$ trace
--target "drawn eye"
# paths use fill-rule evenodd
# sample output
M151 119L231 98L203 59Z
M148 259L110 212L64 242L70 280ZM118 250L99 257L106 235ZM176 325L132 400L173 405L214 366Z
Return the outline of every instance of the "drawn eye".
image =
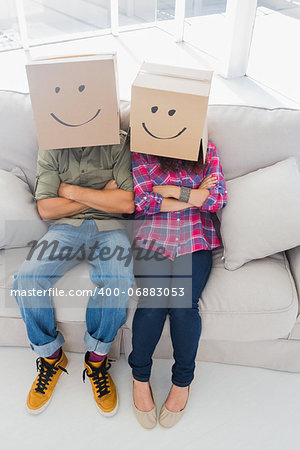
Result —
M56 87L55 90L56 93L59 93L60 91L60 87Z
M78 88L79 92L81 92L85 89L85 85L80 85Z
M151 109L152 114L153 113L156 113L158 111L158 107L157 106L153 106Z
M172 109L168 111L169 116L173 116L176 112L176 110L174 109Z

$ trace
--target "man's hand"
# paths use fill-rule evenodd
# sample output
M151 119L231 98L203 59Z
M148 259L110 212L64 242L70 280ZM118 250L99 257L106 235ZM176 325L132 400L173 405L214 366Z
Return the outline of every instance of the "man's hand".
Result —
M74 190L78 187L73 185L61 182L58 192L58 196L66 199L73 200L74 194Z
M134 201L134 196L133 192L120 189L114 186L114 180L111 180L107 183L110 188L102 189L93 189L65 183L61 183L58 192L58 196L81 204L86 205L86 209L91 208L110 213L132 214L135 208Z
M49 198L37 200L37 204L38 210L40 215L43 220L50 220L63 218L67 217L71 217L84 211L88 209L89 207L83 204L61 197L57 197L53 198Z
M113 179L111 180L107 183L103 189L106 190L110 190L117 189L118 187L116 181Z
M61 182L58 192L59 197L62 197L68 199L73 200L77 186ZM116 189L118 188L115 180L113 179L107 183L103 189L106 190L111 190Z

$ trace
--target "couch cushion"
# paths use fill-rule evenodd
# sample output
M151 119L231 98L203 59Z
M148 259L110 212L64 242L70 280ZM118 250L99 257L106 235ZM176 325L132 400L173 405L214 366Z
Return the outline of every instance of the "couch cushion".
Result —
M299 300L300 298L300 245L296 247L287 251L287 255L290 265L291 271L294 277L296 285L298 292Z
M224 246L225 268L231 270L235 270L250 260L262 258L300 245L300 175L295 158L291 157L273 165L234 179L227 182L228 200L227 206L217 213L221 221L221 232Z
M25 174L32 191L34 185L38 147L33 116L29 94L23 94L18 92L6 91L0 91L0 123L2 124L0 128L0 169L10 170L16 166L21 168Z
M15 168L11 171L7 171L0 169L0 208L1 212L0 223L0 248L10 248L27 246L30 241L38 240L46 233L47 229L46 223L42 221L37 211L36 203L34 199L27 183L24 179L24 174L19 168Z
M217 146L225 177L228 180L270 165L291 156L295 156L300 168L300 110L294 110L285 108L269 109L258 107L245 106L211 105L208 111L209 140Z
M298 309L298 301L293 279L291 275L285 254L281 253L259 260L252 261L235 271L229 271L225 269L222 259L222 249L213 250L213 267L210 277L200 300L200 309L202 320L202 339L247 341L264 340L286 338L294 325ZM136 302L131 300L126 326L131 328ZM167 320L164 329L163 334L169 334L169 325Z

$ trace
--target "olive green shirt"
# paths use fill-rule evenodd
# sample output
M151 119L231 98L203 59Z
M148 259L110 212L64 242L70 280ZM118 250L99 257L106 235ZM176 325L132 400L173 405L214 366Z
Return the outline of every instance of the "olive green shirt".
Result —
M103 189L109 180L113 179L116 181L118 188L127 191L133 191L133 183L131 167L131 155L127 139L127 135L124 131L120 131L120 144L114 145L98 146L82 148L72 148L48 150L39 151L38 156L37 171L35 187L35 199L38 200L57 197L59 187L61 182L99 190ZM84 219L95 219L99 231L107 231L124 227L120 221L126 217L122 214L104 212L103 211L90 208L85 211L72 216L51 221L51 223L60 224L68 224L78 226L82 223Z

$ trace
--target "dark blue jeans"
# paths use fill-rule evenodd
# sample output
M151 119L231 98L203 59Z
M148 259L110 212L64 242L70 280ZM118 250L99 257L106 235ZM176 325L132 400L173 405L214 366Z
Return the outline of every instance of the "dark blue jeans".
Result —
M198 306L199 299L209 277L212 264L212 252L208 250L201 250L188 255L179 256L174 261L167 259L162 261L141 259L135 262L135 273L138 286L141 291L140 299L133 321L132 351L128 361L132 369L133 376L136 380L146 382L150 378L152 363L152 355L161 336L166 318L168 313L170 320L170 331L173 348L173 354L175 362L172 368L172 383L178 386L183 387L190 385L194 377L195 360L201 333L201 319ZM160 293L157 289L171 293L177 291L184 286L184 296L150 295L150 291ZM153 257L156 253L150 252Z

